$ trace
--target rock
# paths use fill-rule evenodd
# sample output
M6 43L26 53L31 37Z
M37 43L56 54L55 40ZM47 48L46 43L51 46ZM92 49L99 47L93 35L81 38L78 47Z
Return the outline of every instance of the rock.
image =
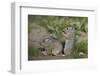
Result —
M43 48L46 50L41 51L43 55L56 55L56 56L60 53L62 52L62 46L61 42L58 41L60 40L53 39L50 34L46 28L39 25L33 25L33 26L30 33L29 32L28 39L28 45L29 47L38 48Z
M41 46L41 44L40 44L43 39L51 37L50 36L50 35L46 29L46 28L43 27L39 25L33 25L33 26L30 33L29 32L28 39L28 43L29 47L40 48Z

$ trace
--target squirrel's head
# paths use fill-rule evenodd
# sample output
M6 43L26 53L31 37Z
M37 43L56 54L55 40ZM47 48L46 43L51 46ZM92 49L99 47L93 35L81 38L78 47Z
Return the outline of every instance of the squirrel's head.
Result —
M75 31L75 28L73 27L66 27L66 29L65 27L63 31L65 34L70 33Z
M66 27L65 29L64 27L63 34L66 38L68 38L72 37L75 33L75 28L73 27Z

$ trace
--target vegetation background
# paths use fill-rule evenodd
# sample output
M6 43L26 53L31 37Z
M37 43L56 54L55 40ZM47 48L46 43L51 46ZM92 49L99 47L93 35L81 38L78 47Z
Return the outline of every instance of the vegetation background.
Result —
M74 27L76 31L75 34L75 43L74 50L71 55L73 58L87 58L88 56L88 17L79 17L75 16L77 17L69 16L51 16L35 15L28 15L28 33L30 33L32 28L30 27L32 27L31 24L41 25L42 26L48 29L48 30L52 36L53 37L59 39L62 43L64 40L62 34L62 30L67 27L69 26ZM33 52L35 57L38 53L35 51L38 49L31 48L29 48L28 52L29 56L33 55Z

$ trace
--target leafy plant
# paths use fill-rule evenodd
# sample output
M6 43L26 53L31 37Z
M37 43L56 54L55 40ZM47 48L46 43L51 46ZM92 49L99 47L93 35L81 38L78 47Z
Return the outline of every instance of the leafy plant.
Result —
M28 56L30 57L35 56L39 56L39 53L40 49L29 47L28 50Z
M87 41L81 41L81 42L76 44L74 49L72 53L72 56L75 58L87 58L88 52L88 47L87 49L88 45Z

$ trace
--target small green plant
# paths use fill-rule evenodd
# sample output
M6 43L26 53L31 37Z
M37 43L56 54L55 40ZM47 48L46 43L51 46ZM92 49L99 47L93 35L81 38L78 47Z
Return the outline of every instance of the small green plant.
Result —
M30 57L35 56L39 56L39 53L40 49L29 47L28 50L28 56Z
M76 44L74 49L72 53L72 56L75 58L87 58L88 54L88 47L87 49L88 45L87 41L82 41Z

